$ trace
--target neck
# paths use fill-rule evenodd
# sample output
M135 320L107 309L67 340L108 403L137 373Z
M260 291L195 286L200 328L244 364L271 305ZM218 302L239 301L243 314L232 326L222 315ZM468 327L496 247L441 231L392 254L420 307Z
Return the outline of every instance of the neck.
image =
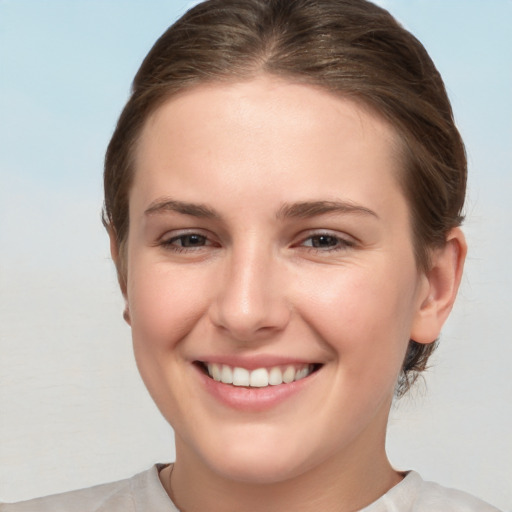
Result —
M325 512L344 512L359 510L376 500L400 481L404 477L391 467L384 450L385 439L376 439L371 443L364 446L356 446L342 454L337 454L318 466L288 479L279 482L262 484L237 481L223 476L214 471L197 458L177 436L177 455L174 467L168 469L161 474L162 483L178 508L183 512L237 512L242 509L246 512L281 512L285 510L293 510L297 512L311 512L321 510Z

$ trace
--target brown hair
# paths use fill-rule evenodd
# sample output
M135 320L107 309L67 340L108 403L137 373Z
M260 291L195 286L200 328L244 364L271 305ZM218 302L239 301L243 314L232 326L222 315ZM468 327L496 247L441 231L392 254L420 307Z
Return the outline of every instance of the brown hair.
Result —
M422 271L429 268L429 249L444 244L449 230L461 223L467 173L464 145L454 123L451 107L441 77L421 43L407 31L385 10L365 0L207 0L190 10L160 37L144 60L134 79L131 96L120 117L106 153L104 178L105 196L103 223L116 237L120 258L118 273L122 283L126 277L125 245L129 226L128 197L133 178L133 156L141 130L149 115L174 94L185 89L208 82L245 80L266 73L317 86L337 94L360 101L385 118L397 131L402 142L403 172L399 179L410 207L417 265ZM419 344L411 339L399 379L397 394L402 395L426 367L428 359L436 344Z

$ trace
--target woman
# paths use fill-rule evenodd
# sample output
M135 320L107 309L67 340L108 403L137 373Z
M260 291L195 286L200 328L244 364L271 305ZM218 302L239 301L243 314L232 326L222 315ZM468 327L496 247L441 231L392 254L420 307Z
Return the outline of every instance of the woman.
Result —
M404 394L425 366L456 296L467 249L460 228L466 178L465 153L440 76L422 46L385 11L363 0L212 0L196 6L164 34L149 53L136 76L131 97L121 116L106 155L104 219L126 306L124 316L132 329L135 355L143 380L160 410L176 432L176 463L158 466L129 480L4 508L7 510L284 510L497 510L474 497L424 481L417 473L396 471L385 456L385 432L392 396Z

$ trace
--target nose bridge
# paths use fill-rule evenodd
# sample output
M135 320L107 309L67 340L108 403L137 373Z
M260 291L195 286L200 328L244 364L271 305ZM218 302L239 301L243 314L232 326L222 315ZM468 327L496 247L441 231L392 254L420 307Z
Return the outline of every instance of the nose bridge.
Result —
M234 244L227 260L218 294L213 309L213 319L214 323L230 332L233 337L241 341L249 341L254 338L282 329L288 322L290 311L279 279L280 267L279 261L268 243L263 243L256 237L247 237L244 243L238 246Z

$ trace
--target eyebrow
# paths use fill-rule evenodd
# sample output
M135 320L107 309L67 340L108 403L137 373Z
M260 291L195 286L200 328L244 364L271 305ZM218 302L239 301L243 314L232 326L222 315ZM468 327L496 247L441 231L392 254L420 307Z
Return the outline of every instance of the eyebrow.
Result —
M318 201L308 201L284 204L278 211L276 215L276 219L295 218L309 218L321 215L341 213L342 214L349 214L368 215L379 218L375 212L365 207L346 201L329 201L322 200ZM173 212L200 218L214 219L217 220L221 219L221 215L213 209L203 204L192 203L165 198L154 201L150 205L145 211L145 215L152 215Z
M338 213L345 214L369 215L378 219L380 217L373 211L360 205L345 201L322 201L310 201L287 204L280 208L277 214L277 218L308 218L321 215Z
M167 212L173 212L200 218L216 219L220 219L221 216L213 209L205 205L179 201L165 198L163 199L159 199L151 203L149 207L144 211L145 215L150 215L159 214Z

